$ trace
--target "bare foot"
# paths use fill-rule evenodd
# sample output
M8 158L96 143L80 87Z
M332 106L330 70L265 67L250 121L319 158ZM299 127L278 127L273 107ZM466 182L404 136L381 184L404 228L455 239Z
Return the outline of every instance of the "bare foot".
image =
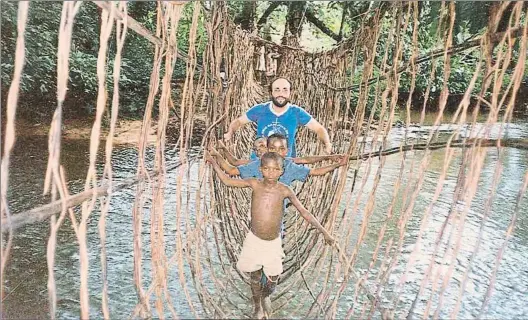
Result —
M252 316L253 319L266 319L265 313L264 313L262 309L258 311L255 311Z
M262 305L258 305L260 306L256 307L252 316L253 319L264 319L265 317L265 313L262 308Z
M271 302L269 295L262 300L262 304L263 306L266 319L270 319L271 316L273 312Z

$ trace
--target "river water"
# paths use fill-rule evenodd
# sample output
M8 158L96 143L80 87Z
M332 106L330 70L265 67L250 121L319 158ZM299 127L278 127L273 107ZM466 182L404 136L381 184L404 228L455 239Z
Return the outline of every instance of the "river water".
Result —
M497 253L504 242L506 229L511 220L522 179L528 167L528 151L504 147L501 157L503 172L498 184L496 198L492 205L488 221L482 229L480 249L473 258L459 317L464 319L477 317L494 269ZM15 236L10 261L7 267L4 310L8 318L48 318L46 248L49 231L49 223L41 223L20 228ZM107 244L110 311L112 318L128 318L137 301L133 280L132 208L136 189L130 188L118 192L113 196L107 220ZM528 318L528 210L528 197L524 196L517 223L498 270L494 287L485 318ZM19 212L33 208L50 200L41 196L47 159L47 137L32 137L18 140L13 154L8 197L12 212ZM440 314L441 319L448 317L456 301L462 280L478 238L486 200L493 185L494 170L499 158L496 148L489 148L479 183L479 187L469 211L462 235L462 245L456 260L453 276L446 290L446 298ZM420 253L406 278L396 315L403 318L416 296L425 271L430 261L434 242L453 205L453 197L462 151L456 150L454 159L448 171L443 190L432 211L429 225L423 236ZM79 258L76 237L67 219L57 236L56 263L58 318L79 318ZM388 279L382 295L382 303L390 304L392 292L398 285L416 241L422 218L433 196L443 165L445 150L434 151L406 232L398 261ZM400 171L401 154L387 156L383 168L383 176L376 192L376 206L356 267L359 272L366 270L377 240L379 229L392 199L393 185ZM88 140L65 140L63 144L61 161L67 173L71 194L82 189L89 159ZM88 236L90 267L89 279L91 312L92 316L101 317L101 282L99 255L98 214L94 213L89 219ZM175 205L176 176L181 173L177 170L167 175L166 200L166 227L168 256L174 251L174 237L170 234L180 228L171 214ZM122 180L134 175L137 163L137 151L132 147L116 147L113 158L115 180ZM182 318L193 317L180 286L176 271L170 273L170 288L176 310ZM528 139L528 120L518 118L508 125L503 137L518 139ZM365 200L373 184L379 160L373 160L361 198ZM389 147L399 145L404 137L404 128L394 128L388 138ZM404 177L408 172L412 162L419 163L424 151L415 151L406 155ZM420 318L429 297L426 288L413 312ZM430 127L424 126L409 133L411 139L423 139ZM352 303L343 298L339 305L337 317L343 317ZM438 256L433 270L441 274L448 265ZM178 162L176 152L169 150L167 154L167 167ZM148 210L143 230L143 238L148 238ZM198 162L190 167L191 176L198 176ZM366 175L363 164L359 170L357 182ZM145 259L145 277L149 274L149 260ZM389 227L387 233L394 235L399 231L394 227ZM353 288L347 288L344 296L352 295ZM287 309L276 316L288 317ZM359 224L362 218L359 214L355 223ZM143 256L149 257L147 245ZM367 278L374 281L376 272ZM452 129L445 125L445 133ZM404 180L401 191L407 187ZM491 130L498 134L498 127ZM431 315L436 311L433 304ZM348 185L353 175L351 170Z

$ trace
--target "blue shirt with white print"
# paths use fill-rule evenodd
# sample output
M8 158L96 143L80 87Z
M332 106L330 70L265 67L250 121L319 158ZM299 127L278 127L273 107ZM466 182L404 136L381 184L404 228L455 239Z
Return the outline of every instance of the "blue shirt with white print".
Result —
M297 131L297 127L306 125L312 118L312 116L302 108L296 105L290 104L286 105L287 110L283 114L278 114L273 111L271 102L267 102L261 104L255 105L246 112L248 119L257 124L257 136L262 137L267 137L275 133L279 133L285 136L288 140L288 157L296 157L295 136ZM257 159L256 155L253 151L251 154L251 159L253 160Z

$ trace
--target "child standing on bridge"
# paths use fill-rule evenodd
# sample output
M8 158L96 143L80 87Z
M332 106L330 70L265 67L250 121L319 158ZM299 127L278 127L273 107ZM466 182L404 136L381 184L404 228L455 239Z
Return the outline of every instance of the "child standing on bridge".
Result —
M335 240L330 234L300 202L291 188L278 181L283 172L284 159L277 153L267 152L262 156L260 167L263 179L233 179L228 177L209 153L205 155L207 161L212 164L221 181L228 186L242 188L252 188L251 218L250 230L244 241L243 248L238 260L237 267L240 271L250 273L252 294L255 307L253 317L259 319L265 318L269 319L272 313L270 295L275 288L279 276L283 270L282 262L284 255L280 234L283 215L283 207L284 201L287 197L304 218L324 235L326 242L332 245ZM268 279L265 287L261 288L260 282L263 275Z
M237 159L234 155L230 153L226 146L225 146L220 139L218 142L218 148L224 152L225 159L226 159L228 164L234 166L239 166L246 165L255 160L245 159ZM263 137L257 137L254 141L252 150L256 155L258 159L265 153L267 152L267 139ZM217 157L223 157L216 149L212 148L210 151L212 156ZM224 166L228 166L225 163ZM221 166L223 165L219 163Z

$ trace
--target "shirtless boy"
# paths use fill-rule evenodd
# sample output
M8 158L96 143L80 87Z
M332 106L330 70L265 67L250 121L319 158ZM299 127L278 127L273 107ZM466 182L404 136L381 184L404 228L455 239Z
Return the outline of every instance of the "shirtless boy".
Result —
M255 307L253 317L258 319L269 318L272 314L270 295L273 291L280 275L283 270L282 262L284 255L280 234L283 215L283 202L287 197L300 213L302 217L311 224L323 234L327 243L332 245L335 240L330 234L300 202L291 188L278 181L283 172L283 165L284 159L277 153L267 152L261 158L260 170L264 179L232 179L226 175L212 156L206 152L206 160L212 164L214 169L222 182L228 186L242 188L252 188L251 217L250 231L244 241L243 248L238 260L237 267L240 271L250 273L252 294ZM267 285L261 289L260 281L263 273L268 278Z

